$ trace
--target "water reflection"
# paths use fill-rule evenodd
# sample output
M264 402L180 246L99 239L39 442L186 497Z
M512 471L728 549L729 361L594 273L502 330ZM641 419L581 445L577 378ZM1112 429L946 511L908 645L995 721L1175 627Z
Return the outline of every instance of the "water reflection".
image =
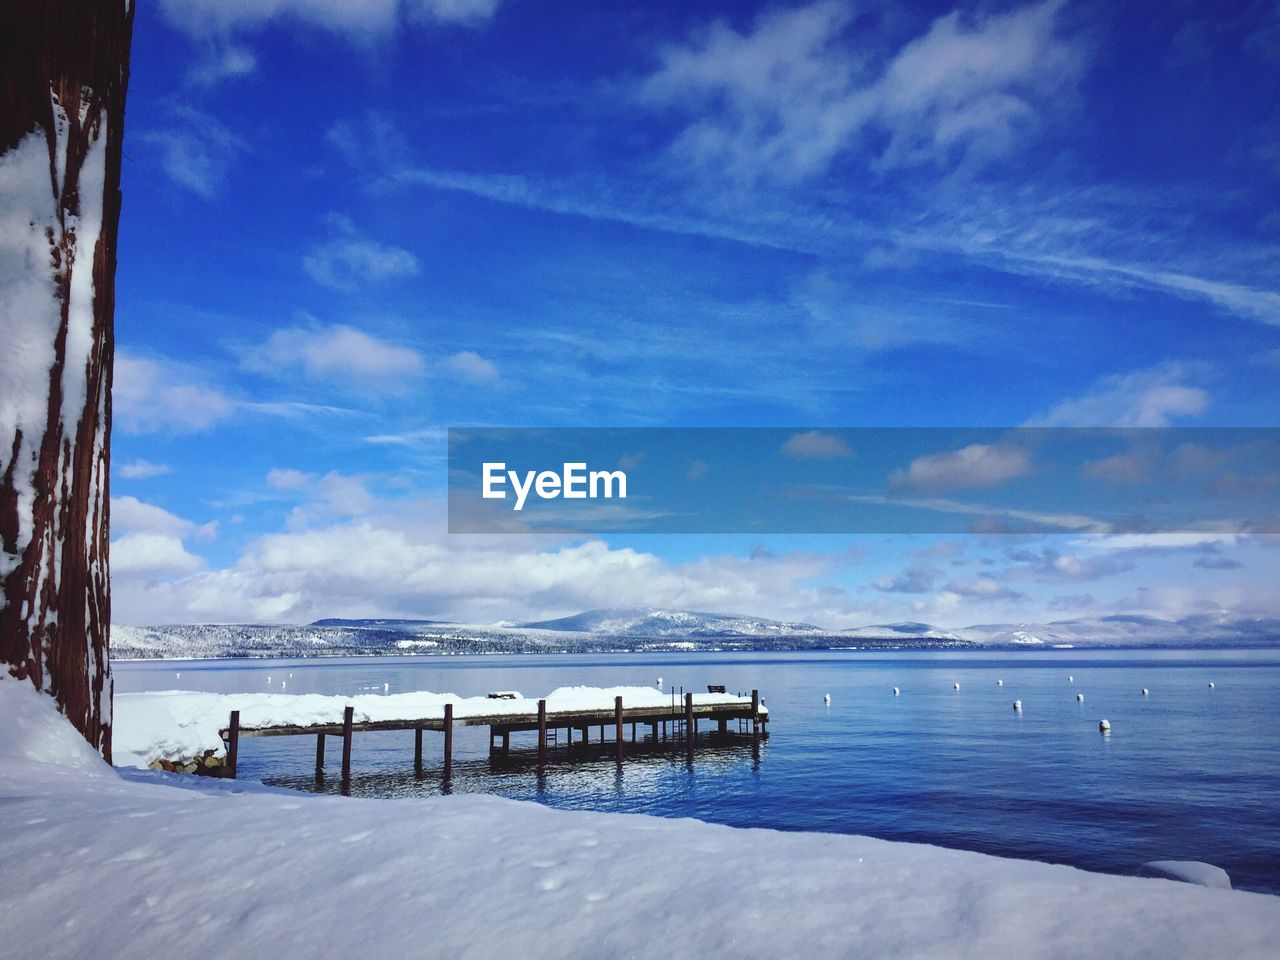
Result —
M454 759L450 776L446 777L438 754L417 770L410 754L401 769L364 770L353 762L350 790L351 796L381 797L413 797L446 795L454 793L488 793L519 799L554 799L555 806L624 810L653 809L669 801L671 792L688 789L687 777L712 779L758 767L765 737L710 734L698 736L693 761L689 761L683 740L645 737L627 743L624 763L617 764L614 742L582 744L549 752L547 766L539 771L536 747L513 744L510 754ZM241 764L251 772L259 769L264 783L309 792L339 794L342 780L332 769L321 776L267 773L266 757L248 758ZM370 739L380 734L366 734L355 738L356 749L365 735Z

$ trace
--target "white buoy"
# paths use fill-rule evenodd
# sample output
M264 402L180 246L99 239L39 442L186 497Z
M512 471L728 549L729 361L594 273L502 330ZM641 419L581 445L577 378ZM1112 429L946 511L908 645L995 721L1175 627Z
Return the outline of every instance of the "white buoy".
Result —
M384 682L384 694L389 692L389 684L388 682Z
M288 678L291 679L292 679L293 675L291 672L288 674Z
M1144 687L1143 689L1142 687L1142 694L1144 697L1149 695L1149 689Z
M1074 682L1074 677L1073 675L1069 675L1068 680L1070 682Z
M1209 682L1208 684L1208 688L1213 689L1215 686L1214 682Z
M175 678L179 678L181 677L181 673L180 672L176 672L178 673L175 673Z
M286 687L286 681L282 680L281 682L281 686L282 690Z
M1112 726L1106 718L1100 720L1099 725L1099 730L1102 732L1109 732Z
M657 687L661 688L663 685L663 679L660 675L656 680Z
M1079 702L1083 702L1085 698L1083 693L1076 693L1076 700Z
M266 679L268 683L270 683L272 679L270 675L269 676L268 674Z
M1021 712L1022 708L1022 701L1020 699L1013 701L1013 709L1017 712Z
M824 695L824 702L829 704L831 701L831 695L828 693Z
M900 691L899 687L895 686L892 688L893 696L900 696Z
M1003 686L1004 682L1001 678L996 681L997 682L997 686Z
M960 688L960 684L957 682L953 684L953 688L958 691Z

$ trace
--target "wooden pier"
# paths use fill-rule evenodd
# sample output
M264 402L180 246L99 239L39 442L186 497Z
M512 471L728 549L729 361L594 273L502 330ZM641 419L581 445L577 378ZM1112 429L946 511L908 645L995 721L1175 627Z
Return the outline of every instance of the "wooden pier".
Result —
M550 739L558 746L560 730L565 732L568 749L573 750L575 732L584 746L590 742L591 729L599 727L599 743L606 743L606 733L612 728L616 763L622 766L629 751L624 729L630 724L631 744L637 744L637 727L647 727L653 740L683 741L688 761L694 758L699 722L715 723L720 734L728 735L731 722L749 734L758 749L759 738L767 734L768 711L763 708L758 690L752 690L750 698L743 696L727 702L695 703L693 693L685 693L682 704L675 700L664 706L626 707L621 696L615 697L613 709L548 710L546 699L538 700L536 712L518 713L506 711L489 715L470 714L455 718L453 704L445 704L442 717L355 722L353 705L345 707L342 719L330 724L241 726L239 710L231 712L227 728L221 732L228 754L223 776L236 777L240 737L316 736L315 772L318 778L324 774L326 736L342 737L341 792L349 795L352 748L354 733L376 731L414 731L416 772L423 768L423 732L428 731L443 733L443 777L447 780L452 774L454 726L488 726L490 757L509 756L511 733L537 732L537 765L540 773L547 764Z

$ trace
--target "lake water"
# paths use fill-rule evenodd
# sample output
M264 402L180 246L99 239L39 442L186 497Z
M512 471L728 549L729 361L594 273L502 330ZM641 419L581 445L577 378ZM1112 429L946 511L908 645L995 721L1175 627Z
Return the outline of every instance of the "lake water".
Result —
M440 782L440 734L425 733L425 772L415 775L412 732L365 733L354 739L352 793L359 795L400 796L482 791L562 807L689 817L737 826L863 834L1130 874L1147 859L1197 859L1223 866L1237 887L1280 894L1280 651L1069 651L1024 652L946 652L523 656L116 662L116 692L175 689L227 692L276 691L337 694L430 690L472 696L510 688L536 698L562 685L650 685L661 675L667 689L705 690L707 683L725 683L731 691L759 688L770 710L769 736L754 756L749 736L725 745L705 738L691 767L680 750L650 744L618 771L609 747L584 760L556 751L544 777L535 774L533 734L513 736L511 762L490 764L486 728L457 728L453 780ZM336 776L315 782L313 737L241 739L239 776L306 790L337 791ZM339 770L341 748L331 738L327 769ZM1103 716L1113 724L1107 735L1097 729Z

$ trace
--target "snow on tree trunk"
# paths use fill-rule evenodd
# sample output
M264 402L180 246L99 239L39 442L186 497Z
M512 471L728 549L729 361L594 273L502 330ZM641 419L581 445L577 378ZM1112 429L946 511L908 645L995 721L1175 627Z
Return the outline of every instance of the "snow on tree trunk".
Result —
M133 12L131 0L3 0L0 4L0 297L0 655L11 673L50 693L91 744L110 760L111 688L109 665L108 477L115 270L123 116Z

